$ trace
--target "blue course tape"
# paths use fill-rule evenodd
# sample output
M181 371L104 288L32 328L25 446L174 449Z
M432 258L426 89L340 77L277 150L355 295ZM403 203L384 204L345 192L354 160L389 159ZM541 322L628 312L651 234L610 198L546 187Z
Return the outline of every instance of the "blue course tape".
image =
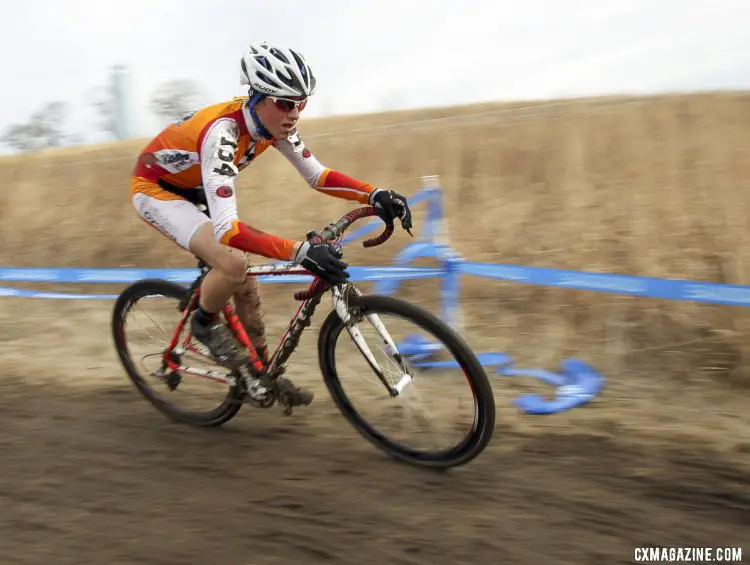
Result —
M496 352L485 352L481 353L476 353L476 357L482 366L487 366L504 365L511 362L511 358L507 354ZM415 361L410 364L416 367L433 368L459 368L457 361Z
M529 376L545 381L554 387L555 398L548 401L536 394L521 395L514 400L514 404L523 412L536 415L549 414L555 414L581 405L590 401L600 393L604 384L604 378L591 367L582 361L575 358L569 358L562 361L562 374L557 374L538 369L515 369L509 364L497 369L498 374L506 376Z
M177 283L190 284L199 274L198 269L76 269L72 268L58 269L37 269L7 268L0 270L0 280L6 280L32 282L83 283L130 283L145 278L158 278ZM436 278L442 276L442 271L438 269L415 267L353 267L349 269L352 280L360 282L365 281L378 281L384 278L409 279ZM7 287L0 287L0 296L10 296L47 299L96 300L113 300L117 298L117 294L83 294L40 291ZM266 275L257 277L260 282L292 282L309 283L313 278L308 275Z
M145 278L159 278L178 283L191 283L199 274L198 269L85 269L71 268L49 269L27 268L0 268L0 280L13 281L70 283L130 283ZM386 279L438 278L443 276L443 271L437 268L388 266L373 266L369 267L352 267L348 269L353 281L375 281ZM257 278L262 282L311 282L312 277L308 275L262 275Z
M527 394L517 397L513 402L520 411L530 414L538 415L555 414L577 407L590 401L600 393L604 385L604 378L590 366L575 358L566 359L562 363L562 373L558 374L541 369L519 369L514 367L511 357L505 353L493 352L476 353L481 366L497 366L496 373L503 376L522 376L531 377L542 381L553 387L554 399L546 400L538 394ZM456 360L445 361L430 360L431 356L444 349L441 345L430 341L423 336L413 333L397 345L399 352L409 359L411 366L430 369L460 368Z
M443 350L442 344L432 343L423 336L418 334L413 334L408 336L397 345L398 351L403 355L409 357L412 365L420 367L431 368L459 368L457 361L428 361L429 356ZM511 358L507 355L503 353L481 353L476 355L483 366L506 365L511 362Z
M117 298L117 294L86 294L62 293L38 291L5 287L0 287L0 296L13 296L31 298L56 299L85 300L113 300Z
M702 282L697 281L629 276L544 268L485 263L475 263L459 261L457 269L464 274L515 282L618 294L632 295L671 300L687 301L744 306L750 306L750 286Z
M427 242L414 242L404 246L394 259L394 265L399 266L403 266L417 258L426 257L438 258L438 250L435 245ZM397 289L398 285L397 281L383 279L376 284L375 288L375 292L379 294L392 294Z

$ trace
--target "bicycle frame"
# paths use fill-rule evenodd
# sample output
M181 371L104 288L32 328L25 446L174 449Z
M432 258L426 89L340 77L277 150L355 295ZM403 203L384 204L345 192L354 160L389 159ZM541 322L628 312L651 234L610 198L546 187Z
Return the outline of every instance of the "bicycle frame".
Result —
M222 313L230 329L240 343L250 354L251 362L250 366L256 377L262 375L268 375L272 378L294 352L304 329L310 325L310 321L325 291L336 287L330 287L317 277L313 276L313 280L306 291L299 291L294 294L295 299L302 302L292 317L278 345L267 364L260 358L231 302L225 304ZM182 314L169 344L162 354L165 367L174 371L198 376L233 386L237 384L237 378L230 374L183 365L178 359L187 350L211 360L209 356L190 347L191 333L187 333L180 348L178 348L179 338L192 312L197 307L200 296L200 284L210 268L200 261L201 273L192 284L186 301L181 304ZM357 220L365 217L382 214L379 210L371 206L366 206L351 211L334 224L329 224L320 235L311 231L306 238L310 241L325 241L339 245L346 229ZM312 276L310 272L290 261L284 263L248 267L246 273L250 276L297 274ZM363 242L363 246L372 247L384 243L393 233L393 223L386 223L386 229L378 236Z

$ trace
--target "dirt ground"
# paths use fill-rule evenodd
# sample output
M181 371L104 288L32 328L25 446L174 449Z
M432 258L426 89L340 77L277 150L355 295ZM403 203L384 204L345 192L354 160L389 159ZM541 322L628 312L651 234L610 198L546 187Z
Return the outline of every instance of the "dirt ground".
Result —
M0 412L4 417L0 442L0 564L168 564L376 563L405 564L512 563L601 564L632 563L636 546L749 546L747 523L750 510L749 401L730 390L702 389L640 374L607 374L608 386L599 400L567 413L550 416L522 416L511 404L513 394L542 387L492 375L499 417L492 444L474 463L448 473L425 472L390 460L358 436L331 403L314 365L314 324L304 336L290 374L316 391L316 403L286 419L279 410L261 411L246 407L235 420L219 430L201 430L168 422L135 392L116 360L109 333L110 302L51 301L8 298L3 300L0 321ZM473 327L466 337L479 351L490 347L497 337ZM289 307L269 320L269 332L277 336ZM271 299L267 306L274 311L282 302Z

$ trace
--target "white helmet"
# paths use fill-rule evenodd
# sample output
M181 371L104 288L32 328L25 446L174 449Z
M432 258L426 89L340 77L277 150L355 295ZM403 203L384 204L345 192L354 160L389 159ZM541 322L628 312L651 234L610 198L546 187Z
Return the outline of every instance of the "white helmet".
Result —
M301 54L289 48L271 46L265 42L260 43L252 43L244 54L241 61L241 84L250 86L251 91L274 96L287 97L308 97L314 93L316 86L316 80L311 69Z

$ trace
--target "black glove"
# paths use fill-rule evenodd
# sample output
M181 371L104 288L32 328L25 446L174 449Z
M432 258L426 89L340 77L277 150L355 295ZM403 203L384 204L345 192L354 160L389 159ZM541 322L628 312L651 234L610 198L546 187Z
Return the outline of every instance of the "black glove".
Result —
M375 189L370 196L370 204L380 208L384 211L386 221L392 222L396 217L401 218L401 226L411 234L412 221L411 212L406 197L391 190L379 189Z
M322 279L331 284L342 284L351 276L345 269L349 266L340 259L341 253L334 245L320 242L316 243L312 243L305 241L299 249L294 262L298 264Z

